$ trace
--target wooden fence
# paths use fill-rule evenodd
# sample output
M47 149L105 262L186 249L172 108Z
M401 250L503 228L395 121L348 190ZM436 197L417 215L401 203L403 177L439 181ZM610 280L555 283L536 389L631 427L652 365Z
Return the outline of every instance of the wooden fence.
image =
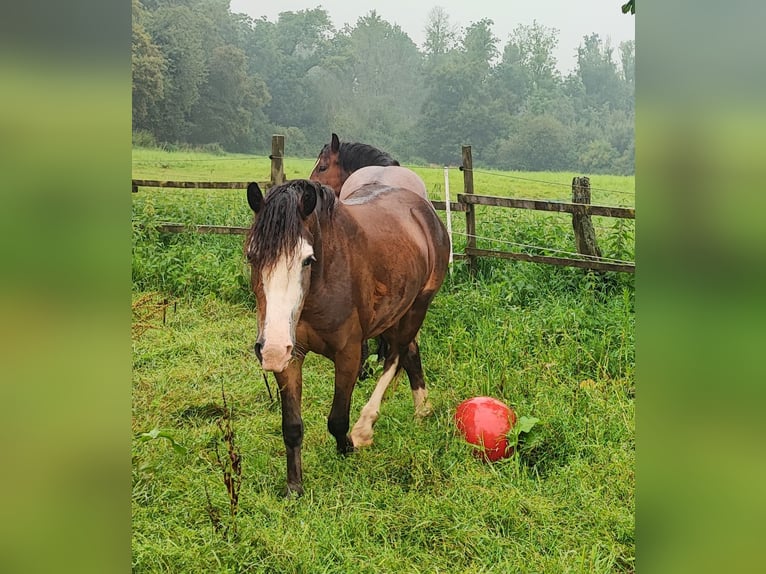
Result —
M458 194L457 201L450 201L449 211L465 212L467 244L464 253L455 253L455 258L467 260L472 274L476 268L476 257L495 257L530 262L591 269L600 271L635 272L635 263L602 258L590 217L595 216L635 219L634 208L590 205L590 183L587 177L574 178L572 184L573 202L563 202L478 195L474 193L473 168L471 146L462 146L462 170L463 174L464 193ZM580 258L534 255L526 253L481 249L476 247L476 205L566 213L571 213L575 240ZM246 189L249 182L211 182L169 181L132 179L132 192L137 193L140 187L194 189ZM276 135L272 137L271 170L271 180L257 183L266 188L285 182L283 159L284 155L284 136ZM164 232L189 232L223 234L246 234L249 227L204 225L190 226L178 224L160 224L157 229ZM446 201L431 200L436 210L446 210Z

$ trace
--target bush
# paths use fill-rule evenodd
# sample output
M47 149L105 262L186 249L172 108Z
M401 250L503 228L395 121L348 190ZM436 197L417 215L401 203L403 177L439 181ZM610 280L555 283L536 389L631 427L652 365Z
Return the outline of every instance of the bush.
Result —
M132 144L134 147L153 148L157 147L156 137L150 132L146 130L138 130L132 132Z
M579 156L578 162L578 166L583 173L614 173L614 164L618 162L619 157L618 153L609 142L602 140L595 140L588 144Z
M554 117L546 116L526 116L515 126L515 132L498 146L495 159L499 167L503 169L535 171L554 171L570 169L572 165L572 130Z

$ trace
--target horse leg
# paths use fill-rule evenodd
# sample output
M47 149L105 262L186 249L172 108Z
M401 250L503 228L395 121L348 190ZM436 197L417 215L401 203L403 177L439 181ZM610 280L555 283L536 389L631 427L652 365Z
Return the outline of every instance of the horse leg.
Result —
M415 415L418 419L428 415L432 412L432 407L428 397L422 366L419 348L416 338L435 292L428 291L422 293L418 296L410 309L402 318L397 327L397 335L401 341L410 341L406 346L400 349L400 356L401 364L407 373L413 397Z
M420 419L432 413L432 407L430 401L428 401L428 394L425 383L419 349L418 341L412 340L401 355L401 363L408 376L413 397L415 416Z
M373 426L378 418L380 406L385 392L398 370L399 360L399 356L395 355L392 357L388 357L384 365L384 372L378 381L374 390L369 400L363 408L357 422L354 426L351 433L351 439L355 448L372 445Z
M361 346L361 355L359 371L358 376L358 380L361 381L368 379L372 375L372 370L366 363L369 357L369 347L368 342L364 340Z
M335 369L335 387L333 401L327 424L328 430L336 439L338 453L347 454L354 451L354 444L348 435L350 412L351 397L359 371L362 347L358 344L351 344L342 352L337 354L334 359Z
M279 389L281 400L283 438L286 450L287 466L287 479L286 496L294 495L299 496L303 494L301 449L304 429L301 414L302 376L302 361L296 358L292 360L285 371L275 374Z
M388 345L383 337L381 336L376 338L377 344L377 353L378 361L383 361L388 353Z

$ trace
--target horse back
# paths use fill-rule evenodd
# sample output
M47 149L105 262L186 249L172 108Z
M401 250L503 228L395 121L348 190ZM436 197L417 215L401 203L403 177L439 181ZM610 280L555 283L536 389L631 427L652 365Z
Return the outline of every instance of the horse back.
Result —
M429 201L407 189L391 187L375 183L361 186L338 208L339 219L351 219L346 228L354 230L348 236L348 268L353 270L352 277L355 305L359 312L365 334L375 336L398 321L416 299L433 296L441 285L447 272L449 253L449 238L444 225Z
M424 199L428 199L425 183L417 174L410 169L398 166L369 166L358 169L347 178L340 191L339 197L342 202L348 199L365 185L372 184L405 189L415 193Z
M360 233L356 256L373 259L372 265L380 269L391 269L394 275L439 277L447 269L449 254L449 238L445 226L428 200L406 188L393 187L377 183L369 183L356 189L342 205L342 210L355 221ZM365 244L362 250L361 242Z

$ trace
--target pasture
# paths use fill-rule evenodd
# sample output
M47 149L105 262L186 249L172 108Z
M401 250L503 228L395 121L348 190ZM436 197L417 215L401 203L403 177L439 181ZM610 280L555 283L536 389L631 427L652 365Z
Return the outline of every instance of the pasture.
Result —
M634 568L634 276L480 258L475 280L458 261L431 306L419 338L433 415L418 423L413 417L411 396L405 375L393 383L383 404L372 447L345 458L338 456L325 424L332 398L332 363L310 354L304 365L304 498L282 499L285 466L280 413L273 377L269 376L273 401L251 349L257 330L240 236L161 234L150 228L154 222L249 225L251 218L243 190L142 190L133 196L133 275L135 314L133 338L133 571L144 572L633 572ZM521 435L517 456L491 465L480 462L455 432L451 416L461 400L486 393L512 405L518 415L539 419L531 432ZM133 178L241 181L268 179L269 159L136 149ZM574 250L570 216L484 208L477 210L479 246L503 249L504 241ZM573 174L485 172L477 167L474 176L476 194L567 200ZM241 486L235 519L216 455L227 456L221 430L222 387L232 414L235 446L241 457ZM633 222L593 218L605 256L633 259ZM593 203L633 206L633 177L592 176ZM442 168L417 168L433 199L443 199ZM313 159L285 158L286 177L306 177L313 165ZM359 382L352 406L352 422L372 390L374 380ZM141 317L145 300L170 300L164 316ZM464 242L464 216L453 213L456 252ZM453 197L462 190L462 173L451 169L450 193ZM155 428L163 435L145 436Z

